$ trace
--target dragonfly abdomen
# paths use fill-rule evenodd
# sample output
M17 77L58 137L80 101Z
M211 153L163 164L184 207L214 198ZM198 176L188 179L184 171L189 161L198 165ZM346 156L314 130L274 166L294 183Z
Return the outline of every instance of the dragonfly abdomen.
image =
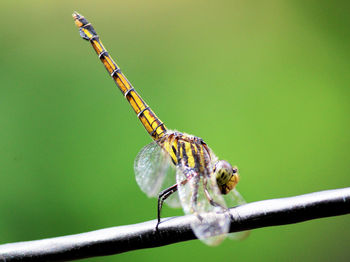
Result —
M76 24L79 28L81 37L90 42L97 54L99 58L104 65L106 69L117 85L120 90L128 101L147 131L155 141L164 136L167 129L163 123L143 100L140 96L135 90L128 80L106 50L96 32L92 26L84 17L77 13L74 13L73 16Z

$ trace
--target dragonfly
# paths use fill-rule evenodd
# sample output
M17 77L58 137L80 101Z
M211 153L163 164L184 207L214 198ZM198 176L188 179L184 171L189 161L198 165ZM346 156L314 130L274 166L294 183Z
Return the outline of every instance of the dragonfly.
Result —
M165 125L144 101L122 72L120 68L107 52L94 28L85 17L74 11L73 17L82 38L90 42L97 55L120 90L129 103L153 141L141 149L134 162L134 169L137 182L142 191L150 197L158 197L157 208L157 218L156 231L161 221L161 212L164 202L173 207L182 207L186 214L194 214L196 219L191 222L192 229L197 238L209 245L217 245L224 239L229 231L231 219L227 206L237 206L246 202L235 188L240 178L237 167L224 160L219 160L214 153L201 138L174 130L167 129ZM232 233L233 238L244 238L248 233Z

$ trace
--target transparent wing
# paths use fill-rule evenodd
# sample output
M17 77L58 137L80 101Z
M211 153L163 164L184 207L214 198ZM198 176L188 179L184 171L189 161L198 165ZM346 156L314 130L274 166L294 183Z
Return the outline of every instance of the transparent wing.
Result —
M228 207L234 207L240 205L246 204L246 202L239 192L235 189L232 189L228 194L224 195L223 196Z
M176 183L176 171L175 166L171 163L168 169L163 182L162 189L164 189L168 188ZM166 198L165 202L167 205L173 208L180 208L181 206L181 204L179 198L178 192L176 192Z
M160 146L156 142L152 142L141 149L135 159L134 164L134 168L136 180L138 184L142 191L146 193L150 197L157 197L159 192L164 189L168 188L176 183L175 174L175 169L172 163L168 154L164 152ZM177 193L172 194L165 202L172 207L180 207L180 202L178 198Z
M217 187L215 178L207 176L207 178L192 171L188 172L177 167L176 177L178 185L179 196L183 209L186 214L196 214L196 219L190 224L195 234L200 240L209 245L217 245L224 239L229 229L230 221L230 217L226 211L226 204ZM207 188L210 195L216 203L221 206L215 206L211 205L205 194L204 188L205 178L207 181Z
M234 189L226 195L223 195L224 198L229 208L230 207L234 207L236 206L245 204L246 202L239 192L235 189ZM227 234L230 239L238 240L242 240L248 237L250 233L250 231L243 231L241 232Z
M138 184L142 191L146 193L150 197L154 197L159 192L164 179L164 176L168 168L167 163L163 160L164 156L161 148L156 142L152 142L141 149L135 159L134 164L134 168L136 180Z

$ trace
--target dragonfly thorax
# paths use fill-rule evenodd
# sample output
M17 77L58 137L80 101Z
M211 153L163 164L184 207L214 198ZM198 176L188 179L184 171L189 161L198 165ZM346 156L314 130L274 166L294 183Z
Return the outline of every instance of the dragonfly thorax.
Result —
M214 174L216 178L217 184L222 194L226 194L230 192L231 190L235 188L236 185L239 181L239 176L237 167L232 167L227 161L223 160L220 160L215 163L214 171Z

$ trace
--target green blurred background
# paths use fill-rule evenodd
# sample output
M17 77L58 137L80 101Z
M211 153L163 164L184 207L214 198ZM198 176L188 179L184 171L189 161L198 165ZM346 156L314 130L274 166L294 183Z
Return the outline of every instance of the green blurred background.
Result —
M345 1L160 1L74 1L2 0L0 6L1 38L0 75L0 243L38 239L82 232L154 219L156 214L156 200L147 198L139 189L133 176L133 160L140 148L151 141L129 106L106 72L89 44L81 39L70 14L75 10L83 14L92 22L107 48L139 92L169 128L185 131L202 137L221 158L228 160L240 168L241 180L238 189L248 202L290 196L322 190L346 187L350 185L349 158L350 31L349 4ZM217 248L208 247L198 241L191 241L158 248L136 251L88 261L191 261L195 259L209 261L349 261L350 216L341 216L292 225L254 230L249 238L242 242L226 241ZM182 211L165 207L164 216L182 215Z

